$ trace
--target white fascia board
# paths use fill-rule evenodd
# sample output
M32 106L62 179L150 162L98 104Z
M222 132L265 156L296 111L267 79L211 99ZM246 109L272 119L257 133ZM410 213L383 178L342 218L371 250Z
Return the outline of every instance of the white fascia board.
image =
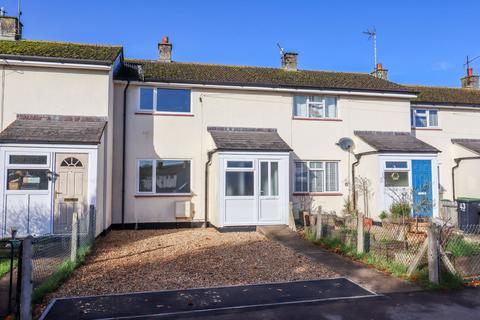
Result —
M218 151L219 156L226 155L234 155L239 156L237 155L246 156L257 156L261 155L276 156L289 156L289 152L283 152L263 151Z
M4 59L0 59L0 65L11 66L20 66L43 67L57 68L70 69L79 69L94 70L111 71L111 65L99 65L91 64L71 63L53 62L41 61L34 61L20 60Z
M479 111L480 113L480 106L471 105L471 106L467 105L463 106L464 105L444 105L430 104L426 104L418 103L420 104L414 103L412 101L411 106L413 108L419 108L434 109L455 110L475 111Z
M98 145L94 145L66 144L27 144L3 143L4 144L0 144L0 147L7 148L11 147L14 148L34 148L51 150L52 149L69 149L73 150L98 149Z
M412 99L416 98L417 95L408 93L370 92L347 90L328 90L306 89L285 88L267 87L244 86L228 85L191 84L187 83L161 82L151 82L131 81L130 83L134 85L145 86L153 86L185 88L194 88L217 89L229 90L228 89L251 91L285 92L290 93L313 94L341 95L354 96L384 97L389 98ZM128 82L124 80L115 80L115 83L125 84Z

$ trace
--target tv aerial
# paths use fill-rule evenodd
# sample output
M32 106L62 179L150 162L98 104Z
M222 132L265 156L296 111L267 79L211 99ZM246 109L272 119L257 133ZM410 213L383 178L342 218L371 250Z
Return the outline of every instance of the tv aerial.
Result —
M374 67L376 67L377 63L377 46L376 42L377 38L377 32L375 27L374 26L370 29L368 29L362 33L368 36L368 40L372 40L373 41L374 53Z

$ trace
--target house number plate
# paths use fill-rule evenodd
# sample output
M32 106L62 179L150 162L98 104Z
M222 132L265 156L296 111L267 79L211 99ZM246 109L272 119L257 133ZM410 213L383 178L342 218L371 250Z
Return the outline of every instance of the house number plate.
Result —
M63 201L66 202L78 202L78 198L64 198Z

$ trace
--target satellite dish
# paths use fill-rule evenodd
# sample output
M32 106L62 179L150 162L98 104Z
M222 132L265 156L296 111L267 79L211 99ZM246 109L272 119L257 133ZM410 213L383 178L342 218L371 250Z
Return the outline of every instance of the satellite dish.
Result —
M342 137L337 143L337 144L341 149L345 151L349 151L354 148L354 143L352 139L347 137Z

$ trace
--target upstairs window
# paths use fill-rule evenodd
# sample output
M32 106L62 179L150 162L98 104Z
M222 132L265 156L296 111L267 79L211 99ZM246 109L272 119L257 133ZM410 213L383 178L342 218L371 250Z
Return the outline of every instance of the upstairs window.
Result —
M413 128L438 128L438 110L430 109L413 109L411 112L411 124Z
M149 112L172 113L191 113L191 90L177 89L153 88L140 88L140 95L139 110Z
M338 118L337 107L337 99L334 97L310 96L294 96L294 106L293 111L294 117L303 118L315 118L319 119L326 118Z

